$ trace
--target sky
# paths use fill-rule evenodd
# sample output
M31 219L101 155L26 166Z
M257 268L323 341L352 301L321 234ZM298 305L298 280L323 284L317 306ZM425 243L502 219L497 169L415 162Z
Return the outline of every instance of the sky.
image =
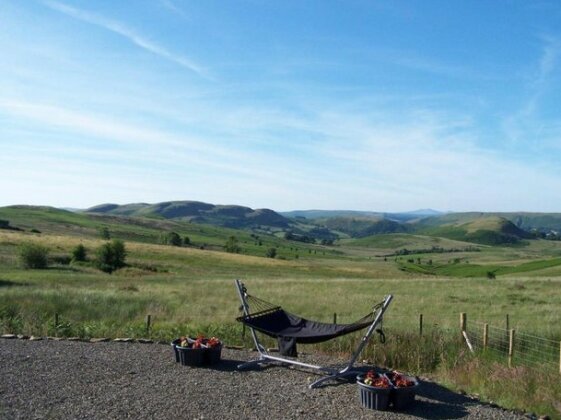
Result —
M300 209L342 209L376 211L403 211L430 208L446 211L520 211L561 212L561 3L556 0L490 2L486 0L338 0L226 0L222 1L142 0L120 3L110 0L2 0L0 6L0 206L22 204L85 208L99 204L191 200L285 211Z

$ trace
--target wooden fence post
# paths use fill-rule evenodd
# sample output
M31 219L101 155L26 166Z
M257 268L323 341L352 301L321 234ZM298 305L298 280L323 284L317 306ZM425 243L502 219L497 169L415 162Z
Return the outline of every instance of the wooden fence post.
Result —
M57 313L55 313L54 322L55 332L55 336L58 337L58 332L59 318L59 314Z
M151 315L149 314L147 315L146 316L146 332L148 336L150 336L151 322Z
M514 344L515 330L513 329L511 329L509 335L509 341L508 360L508 366L511 367L512 367L512 362L514 350Z
M337 313L334 313L333 316L333 324L337 324Z
M483 348L486 349L488 345L488 333L489 329L488 328L488 324L486 323L484 324L483 333Z
M466 331L467 323L467 317L466 313L460 313L460 330L461 328L460 334L463 338L463 332Z
M561 340L560 342L560 360L559 371L561 375Z
M509 314L506 314L505 321L505 332L503 340L504 340L504 345L506 346L509 340L510 323L509 320Z
M423 334L423 313L419 314L419 335L422 336Z

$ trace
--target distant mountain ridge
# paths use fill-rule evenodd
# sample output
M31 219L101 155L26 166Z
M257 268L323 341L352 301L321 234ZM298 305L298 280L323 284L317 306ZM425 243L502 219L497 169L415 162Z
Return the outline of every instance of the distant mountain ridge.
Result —
M153 204L143 203L135 203L122 205L112 204L103 204L86 209L85 212L129 216L170 219L209 224L232 228L249 228L259 225L284 229L289 227L290 220L270 209L257 209L236 205L217 205L196 201L171 201Z
M239 205L218 205L195 201L184 200L158 203L104 204L87 209L87 213L184 221L237 229L242 229L272 233L278 236L286 234L294 238L336 239L341 238L363 238L374 235L398 233L420 234L488 245L505 244L513 244L525 239L536 238L559 239L561 230L561 213L531 213L527 212L497 213L474 212L454 213L446 213L431 209L422 209L408 212L396 213L344 210L298 210L280 213L270 209L254 209Z
M402 220L406 220L419 217L434 216L445 214L445 213L437 210L429 209L422 209L404 212L382 212L368 211L346 210L297 210L284 212L280 212L280 214L286 217L296 218L319 219L342 217L372 217Z

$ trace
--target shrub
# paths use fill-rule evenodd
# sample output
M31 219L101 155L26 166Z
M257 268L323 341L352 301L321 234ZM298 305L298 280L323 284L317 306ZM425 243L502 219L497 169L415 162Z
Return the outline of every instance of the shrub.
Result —
M0 229L3 229L17 231L22 231L24 230L18 227L12 226L11 226L9 221L7 220L0 220Z
M238 245L238 241L237 237L233 236L230 236L226 242L224 246L226 252L233 253L238 253L241 251L241 247Z
M109 240L111 236L110 233L109 229L106 227L100 227L98 230L100 238L102 239Z
M24 268L29 269L43 269L47 267L48 263L48 255L49 249L41 245L32 243L25 243L20 246L19 253L20 260Z
M112 249L113 247L114 257L114 262L115 268L121 268L125 266L126 252L125 245L123 241L116 239L114 239L111 243Z
M160 235L160 243L167 245L178 246L182 246L182 242L181 238L177 233L172 231L173 232L170 232L164 233Z
M124 242L120 240L115 239L104 244L96 250L96 264L99 269L105 272L110 273L125 266L126 251Z
M86 260L86 249L83 244L79 244L72 250L71 255L72 261L79 262L87 261Z
M266 257L271 258L275 258L277 254L277 252L276 248L272 247L268 249L266 253Z

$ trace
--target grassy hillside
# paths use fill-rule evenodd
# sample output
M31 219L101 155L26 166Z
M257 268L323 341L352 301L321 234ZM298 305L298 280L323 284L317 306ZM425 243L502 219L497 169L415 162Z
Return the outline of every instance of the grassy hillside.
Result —
M499 369L495 364L483 365L480 359L470 356L458 339L458 313L466 312L470 322L479 321L500 327L509 313L510 327L558 342L561 338L559 319L561 275L561 242L529 239L524 247L477 245L449 239L400 233L337 241L332 247L290 242L270 235L256 238L255 233L163 219L73 213L49 208L0 208L0 219L23 230L0 229L0 332L87 337L146 336L145 316L152 315L151 337L167 341L182 334L217 335L228 344L252 345L235 319L239 314L239 304L233 282L236 277L245 281L250 293L309 318L331 323L335 312L339 323L351 322L366 314L374 304L390 293L396 297L383 321L388 340L383 346L373 339L362 356L377 364L447 379L449 384L459 384L464 389L512 406L552 414L558 390L558 378L551 379L535 369L528 370L533 376L513 378L521 368L504 372L520 390L526 382L544 381L549 393L524 391L524 406L517 405L518 394L494 392L481 387ZM125 238L127 254L126 266L110 274L103 273L93 265L94 251L106 241L98 238L99 227L107 227L113 237ZM20 264L17 253L21 244L31 242L49 248L49 268L41 270L24 270ZM176 247L156 244L159 233L170 229L192 236L196 243L206 242L208 247ZM303 351L349 352L359 337L355 334ZM238 237L245 254L222 253L222 244L232 234ZM86 247L88 258L87 262L67 263L70 252L79 243ZM465 234L498 227L488 220L465 228ZM264 258L265 246L277 245L281 259ZM421 338L418 332L419 313L424 315L424 332ZM495 272L495 280L487 279L487 271ZM54 326L54 313L59 315L59 324ZM404 249L410 250L407 255L395 253Z
M323 256L327 254L334 256L340 254L335 250L306 243L290 241L268 234L257 234L242 230L171 220L88 213L76 213L48 207L20 206L0 207L0 220L7 220L11 227L15 227L27 232L35 231L36 233L66 235L83 238L98 238L100 234L100 229L105 228L109 231L111 237L129 241L149 243L160 243L161 235L170 232L175 232L183 238L190 237L190 247L214 250L223 250L225 244L229 237L234 236L238 239L241 253L260 256L264 256L270 247L276 248L280 257L289 259L306 258L313 253Z
M338 238L360 238L391 233L416 233L421 235L446 238L459 241L490 245L519 244L525 239L537 237L552 239L561 239L561 214L529 213L487 213L477 212L441 214L433 210L424 210L402 213L382 213L358 211L334 211L314 210L286 212L281 214L268 209L254 209L237 205L217 205L194 201L173 201L153 204L135 203L122 205L104 204L90 208L86 212L92 214L123 216L187 222L237 229L249 230L255 233L273 234L280 238L287 234L291 234L293 239L300 239L305 243L310 238L320 241L331 241Z
M543 231L554 230L561 231L561 213L541 213L519 212L491 212L487 213L479 212L465 212L461 213L450 213L422 219L421 225L426 226L436 226L454 224L463 224L483 218L493 217L506 219L514 224L519 228L528 231L535 229Z
M366 237L371 235L391 233L398 233L410 231L410 229L408 225L384 218L376 217L366 217L336 217L324 219L317 219L316 223L320 224L331 230L345 233L351 237L358 238Z
M474 216L466 218L458 217L450 217L446 216L435 218L420 222L416 227L416 232L431 236L438 236L461 241L490 245L511 244L518 244L522 239L532 237L528 233L522 230L505 218L494 216Z
M359 257L334 259L312 254L308 259L282 260L220 252L143 243L127 242L127 267L111 275L103 273L88 265L62 265L55 262L49 270L22 270L16 257L18 244L31 241L48 246L52 254L65 255L78 243L84 244L91 259L94 249L104 242L98 239L88 239L59 235L34 235L20 232L0 231L0 300L5 311L16 307L26 312L31 318L59 311L74 321L101 322L106 333L121 323L140 322L147 310L156 315L163 326L195 320L201 324L223 321L232 322L237 306L232 280L240 277L251 284L258 296L268 300L285 302L295 311L321 319L328 319L335 312L348 322L364 313L374 300L388 293L396 294L396 301L391 313L402 325L414 324L418 312L452 326L456 325L457 313L465 311L490 321L503 318L505 311L516 315L516 320L525 328L555 330L559 323L545 321L555 319L561 299L556 292L560 279L519 277L532 271L561 266L561 258L535 261L509 266L506 260L496 266L505 271L499 274L496 281L488 281L483 275L467 281L449 278L458 274L444 271L430 277L415 275L399 270L399 264L377 258ZM447 297L453 295L463 304L451 304ZM462 262L458 266L469 272L471 266ZM104 305L121 300L115 308Z
M311 220L318 219L341 218L362 218L366 217L377 218L379 219L384 217L384 213L378 212L359 211L347 210L294 210L296 211L280 212L283 216L291 218L303 218Z
M370 285L374 293L383 284L383 292L398 291L408 296L410 292L404 289L424 287L430 284L452 291L460 285L470 294L468 284L477 284L489 288L501 287L520 276L535 281L561 276L561 242L531 240L526 247L479 246L449 239L407 234L389 234L342 241L331 247L290 242L273 236L256 237L249 232L181 222L132 217L80 214L44 207L0 207L0 218L25 231L0 230L0 279L12 286L0 290L11 293L17 290L24 294L39 288L75 287L79 290L103 289L140 288L160 293L153 287L165 284L166 288L185 287L193 281L204 282L242 278L266 282L277 281L312 282L316 287L323 282L351 280ZM128 266L110 277L89 266L59 266L56 258L50 270L21 270L17 260L18 244L31 241L50 247L52 257L69 255L71 249L79 243L85 244L91 259L95 248L104 243L97 235L99 227L108 227L112 236L125 240L129 251ZM157 244L160 233L169 230L191 236L195 247L174 247ZM228 236L237 236L244 254L230 254L221 252ZM501 220L492 221L487 219L465 228L466 234L501 225ZM277 246L279 259L264 258L264 252L268 246ZM424 311L417 303L400 303L415 311ZM436 300L427 296L430 302L426 308L443 307ZM490 270L498 279L492 285L486 277ZM476 310L493 315L493 310L478 306ZM336 305L337 310L351 314L348 307ZM459 283L453 278L471 278L468 283ZM34 285L32 289L18 287L29 282ZM31 233L32 228L43 233ZM198 247L202 243L206 244L205 249Z
M402 249L416 250L423 249L430 249L434 247L446 249L463 249L467 247L473 246L473 244L468 242L456 241L450 239L433 236L397 233L395 234L383 234L370 236L358 239L347 239L340 242L350 247L362 247L383 250L383 254L392 251L398 251Z
M410 261L400 263L400 267L405 271L412 273L441 276L453 277L474 278L490 277L494 279L498 276L512 275L513 274L518 275L530 273L535 273L546 269L557 268L561 268L561 258L539 260L517 264L518 265L486 264L487 265L469 263L468 258L457 258L442 264L428 263L433 259L427 260L426 257L419 262L415 263L417 257L413 256L413 258L409 258Z
M266 209L253 209L246 207L234 205L216 205L194 201L175 201L152 204L143 203L122 205L108 204L93 207L85 211L89 213L97 213L158 218L191 221L233 228L247 228L263 226L282 228L288 228L291 223L288 219L273 211Z

